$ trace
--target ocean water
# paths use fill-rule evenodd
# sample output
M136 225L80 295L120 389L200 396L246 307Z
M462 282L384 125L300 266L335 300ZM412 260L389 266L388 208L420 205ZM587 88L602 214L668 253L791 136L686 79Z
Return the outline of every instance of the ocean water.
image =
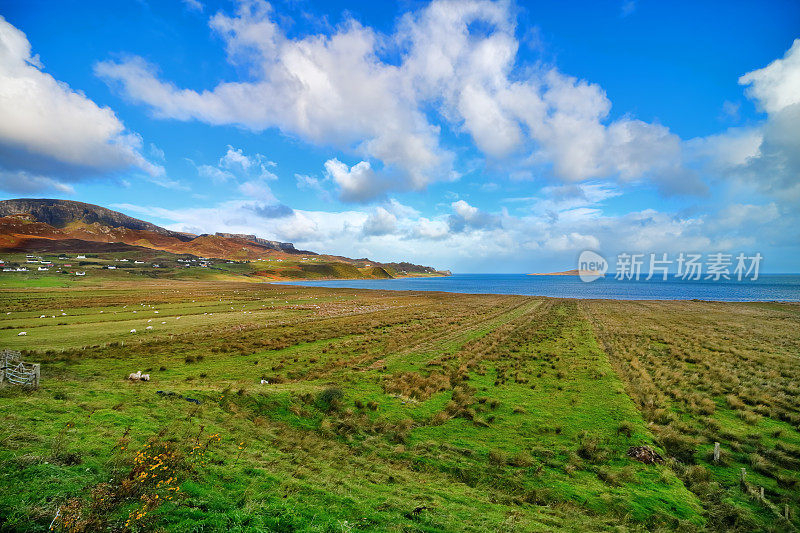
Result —
M689 281L670 277L666 281L653 279L649 281L617 280L611 274L586 284L576 276L531 276L523 274L455 274L447 277L390 279L386 280L333 280L280 282L291 285L365 289L425 291L439 291L461 293L507 294L589 299L656 300L694 299L720 301L800 301L800 275L760 275L757 281L711 280Z

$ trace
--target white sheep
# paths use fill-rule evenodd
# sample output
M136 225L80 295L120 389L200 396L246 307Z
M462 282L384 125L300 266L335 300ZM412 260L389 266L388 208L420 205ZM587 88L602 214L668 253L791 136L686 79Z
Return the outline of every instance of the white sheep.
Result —
M137 381L141 379L142 378L142 374L141 371L136 371L138 372L129 374L128 379L133 381Z
M132 329L131 328L130 333L136 333L136 329Z
M146 330L152 330L153 328L152 326L148 326L147 325Z
M265 384L269 384L268 380L262 379L261 378L260 382L262 385Z
M141 381L149 381L150 379L150 378L149 374L142 374L140 378Z
M18 333L18 336L26 336L28 332L22 331Z

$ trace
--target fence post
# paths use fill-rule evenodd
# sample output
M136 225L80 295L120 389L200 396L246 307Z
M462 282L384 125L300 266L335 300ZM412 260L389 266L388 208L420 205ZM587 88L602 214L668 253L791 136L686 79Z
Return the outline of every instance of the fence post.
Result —
M746 468L741 468L740 479L743 484L746 483Z
M760 500L764 501L765 499L765 493L764 488L762 485L760 488L760 495L759 493Z
M33 365L33 375L34 379L33 384L34 388L38 388L39 387L40 375L40 363L39 365L38 363Z
M713 459L714 463L718 463L720 456L720 443L715 441L714 446L713 455Z

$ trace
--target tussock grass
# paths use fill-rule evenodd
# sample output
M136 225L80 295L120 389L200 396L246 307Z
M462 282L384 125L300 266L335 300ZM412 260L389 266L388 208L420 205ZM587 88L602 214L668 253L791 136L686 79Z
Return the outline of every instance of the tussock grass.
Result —
M736 496L738 465L747 467L749 484L762 483L775 502L791 496L800 459L793 367L767 360L797 347L796 333L778 328L773 337L756 321L756 339L775 343L756 351L756 343L730 331L748 307L722 306L714 311L727 328L716 329L709 319L696 335L676 310L632 302L617 305L510 296L392 293L230 283L153 283L47 290L0 290L10 314L0 318L0 340L29 351L26 357L43 363L43 387L29 394L0 388L4 411L0 434L0 465L7 474L0 484L0 518L11 528L45 528L60 508L122 530L133 511L146 511L137 529L185 530L201 520L207 530L376 531L614 530L685 530L757 527L769 517L752 499ZM135 468L130 458L152 441L183 457L213 433L220 436L203 460L178 469L181 497L152 508L145 501L162 489L129 495L114 485L97 493L117 495L108 510L93 507L93 492L109 479L122 480ZM629 447L647 445L672 458L665 465L643 465L626 456ZM151 334L130 335L148 322L141 305L160 310ZM794 320L783 308L762 307L763 319ZM128 383L127 373L153 368L150 383ZM715 438L723 443L723 459L715 465L707 457ZM49 322L38 318L46 309L64 309L68 316ZM637 315L640 305L656 318L657 329ZM757 358L764 368L744 365L736 358ZM126 451L114 447L128 427ZM28 337L11 336L19 326L29 330ZM759 417L749 425L739 412ZM728 394L742 402L731 407Z

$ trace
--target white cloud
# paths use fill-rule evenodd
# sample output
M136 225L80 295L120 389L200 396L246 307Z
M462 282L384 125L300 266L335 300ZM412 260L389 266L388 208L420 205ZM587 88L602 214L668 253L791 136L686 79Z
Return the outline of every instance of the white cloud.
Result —
M163 177L164 169L148 161L142 154L142 140L138 135L128 132L110 108L100 107L82 93L74 90L45 73L38 56L31 56L31 46L24 33L13 26L0 16L0 166L8 172L17 172L30 177L30 190L37 190L45 179L52 183L77 180L85 176L131 169L140 169L152 177ZM62 186L62 192L68 190L68 186Z
M348 166L337 159L331 159L324 163L326 173L338 186L340 190L340 198L347 202L366 202L382 195L389 189L389 184L385 178L376 174L368 161L362 161L348 168Z
M272 204L277 202L277 198L275 197L267 183L262 180L252 180L241 183L238 187L238 190L246 197L252 199Z
M278 178L270 169L276 167L276 163L270 160L261 154L257 153L251 156L244 154L243 150L234 148L228 145L225 154L221 157L216 165L197 165L198 175L210 179L216 183L223 183L239 179L246 180L277 180Z
M236 149L228 145L226 154L219 160L219 167L227 170L237 175L251 175L264 179L276 180L277 176L268 169L277 166L275 162L271 161L261 154L257 153L251 157L244 154L242 149Z
M740 84L749 86L746 92L752 98L756 100L762 109L769 113L776 113L791 105L800 103L800 39L796 39L783 58L775 60L765 67L748 73L740 77L739 82Z
M380 236L394 233L397 229L397 217L382 207L378 206L369 214L362 227L363 235L372 236Z
M221 82L211 90L183 89L159 78L154 67L137 58L97 63L95 72L108 82L120 86L129 99L149 106L158 117L201 121L211 124L237 124L258 132L273 127L312 143L341 149L365 160L356 165L358 176L346 176L341 199L360 202L382 197L389 190L419 190L436 180L448 180L455 174L455 155L440 142L442 125L456 132L465 132L488 158L507 161L511 173L525 172L532 167L551 169L557 178L568 181L615 177L628 181L650 177L664 192L695 193L704 191L697 177L684 169L681 141L665 127L625 117L608 123L611 104L602 88L549 67L532 68L518 63L515 10L510 2L436 0L420 10L403 15L394 34L381 35L349 18L329 33L289 38L277 23L271 5L259 0L241 1L233 15L219 12L210 19L210 27L223 38L229 61L249 72L246 81ZM382 60L387 50L400 58L393 62Z
M197 165L198 174L202 177L210 179L216 183L222 183L235 180L236 178L231 172L219 168L219 167L208 165Z
M204 10L204 5L198 0L182 0L187 9L194 11L201 12Z
M64 194L74 194L74 189L69 185L45 176L36 175L23 171L7 171L0 168L0 190L6 191L15 194L45 193L53 191Z
M782 59L775 60L765 67L743 75L739 80L741 84L748 86L747 93L767 114L765 120L759 125L746 128L731 129L721 134L691 141L687 144L712 164L712 169L721 172L742 195L764 195L791 211L797 212L800 208L800 126L800 38L792 44Z
M500 218L495 215L482 211L463 200L459 200L451 204L453 211L448 220L451 231L456 232L461 232L470 229L476 230L497 228L501 225Z

